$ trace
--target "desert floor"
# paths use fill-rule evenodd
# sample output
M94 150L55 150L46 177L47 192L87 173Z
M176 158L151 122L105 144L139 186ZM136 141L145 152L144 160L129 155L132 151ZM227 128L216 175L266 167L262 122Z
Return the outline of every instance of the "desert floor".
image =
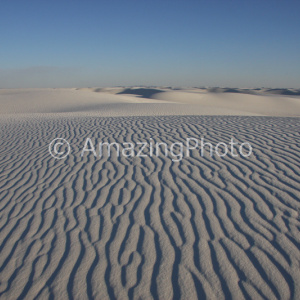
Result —
M119 88L53 89L0 89L1 160L0 164L0 299L231 299L300 299L300 94L299 90L275 89L186 89L161 87L145 88ZM171 147L172 143L185 143L187 138L204 139L214 145L220 142L228 144L233 137L238 143L249 142L253 150L250 156L210 156L207 151L204 156L196 149L176 162L171 155L120 156L115 152L98 155L98 142L116 143L161 142ZM56 138L63 138L70 143L70 153L65 159L55 159L49 152L49 143ZM87 137L95 145L96 157L92 151L82 153Z

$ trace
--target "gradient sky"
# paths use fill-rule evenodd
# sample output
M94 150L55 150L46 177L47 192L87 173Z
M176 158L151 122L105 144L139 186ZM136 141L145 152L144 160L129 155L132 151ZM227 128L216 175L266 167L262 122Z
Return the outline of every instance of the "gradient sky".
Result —
M300 88L300 0L198 0L172 1L160 0L86 1L70 0L35 0L3 0L0 7L0 88L29 87L66 87L140 85L260 87L289 87Z

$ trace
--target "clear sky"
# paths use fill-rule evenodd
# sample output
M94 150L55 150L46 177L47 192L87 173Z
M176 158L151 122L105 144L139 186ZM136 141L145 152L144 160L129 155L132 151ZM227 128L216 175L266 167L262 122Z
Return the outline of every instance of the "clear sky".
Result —
M65 87L139 85L207 86L254 87L291 87L300 88L300 0L172 0L125 0L121 1L61 0L2 0L0 4L0 88L27 87Z

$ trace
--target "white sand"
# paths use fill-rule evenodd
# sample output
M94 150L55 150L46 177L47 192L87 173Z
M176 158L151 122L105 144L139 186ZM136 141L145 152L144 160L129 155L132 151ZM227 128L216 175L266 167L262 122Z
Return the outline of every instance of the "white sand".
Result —
M300 299L300 160L299 156L300 134L300 98L295 91L253 90L254 95L218 90L212 93L205 89L108 89L54 89L0 90L1 159L0 190L0 299L109 299L205 299L294 299ZM220 142L228 143L232 137L241 142L247 141L254 147L251 157L201 157L199 152L194 151L179 162L173 162L170 156L125 158L114 155L95 158L92 153L79 156L87 137L95 142L106 141L117 143L147 141L151 138L157 142L185 142L186 138L204 138L213 144ZM49 143L56 137L66 138L72 147L67 159L55 160L48 152Z
M253 95L237 93L211 93L206 90L195 89L191 90L151 89L133 88L77 89L27 89L23 90L5 89L0 90L0 114L14 114L50 113L60 115L64 113L81 116L82 114L92 116L136 116L169 115L239 115L284 116L300 116L300 96L285 96L266 93L257 93L257 95Z

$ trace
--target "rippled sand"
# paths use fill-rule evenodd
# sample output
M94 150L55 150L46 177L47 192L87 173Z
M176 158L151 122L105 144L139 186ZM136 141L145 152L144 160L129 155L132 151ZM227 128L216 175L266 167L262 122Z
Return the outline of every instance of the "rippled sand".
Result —
M159 91L151 95L125 94L114 94L110 91L73 90L0 90L1 157L0 162L0 297L4 299L94 299L229 299L300 299L300 160L299 156L300 136L300 117L274 116L263 116L262 107L241 110L227 104L222 107L197 103L194 91L177 91L185 94L192 93L191 99L182 95L171 96L175 91L166 91L162 98ZM80 154L88 137L96 144L100 142L133 143L150 140L167 143L185 142L187 138L202 138L214 145L220 142L228 143L232 137L241 143L247 141L252 145L253 153L248 157L228 155L224 157L201 155L199 151L191 151L190 155L175 163L170 156L124 157L114 154L96 157L91 153ZM49 143L58 136L66 139L71 145L70 156L56 161L48 152ZM280 96L286 104L293 101L293 115L299 116L299 96ZM226 100L232 94L231 101L239 101L237 96L230 93L210 94L200 96ZM276 103L279 96L242 95L240 101L250 101L251 97L273 97ZM280 104L273 106L274 115L280 115Z

